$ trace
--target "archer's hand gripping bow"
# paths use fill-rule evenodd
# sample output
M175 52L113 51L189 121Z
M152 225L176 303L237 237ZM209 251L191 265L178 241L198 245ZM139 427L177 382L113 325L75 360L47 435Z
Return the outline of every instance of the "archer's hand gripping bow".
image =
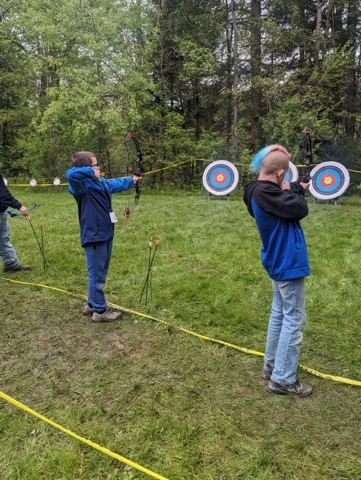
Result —
M6 211L10 217L15 217L19 216L20 217L24 215L20 212L16 212L10 209L6 210ZM35 203L34 202L30 208L28 208L28 212L29 212L35 208L39 207L40 206Z
M136 154L137 156L135 164L134 176L141 177L144 171L142 162L143 158L142 159L142 154L139 143L133 134L130 132L128 135L128 140L132 140L134 142L136 149ZM125 209L123 213L126 218L129 218L130 214L134 211L138 203L141 193L139 182L135 183L135 192L136 190L134 201L132 206Z

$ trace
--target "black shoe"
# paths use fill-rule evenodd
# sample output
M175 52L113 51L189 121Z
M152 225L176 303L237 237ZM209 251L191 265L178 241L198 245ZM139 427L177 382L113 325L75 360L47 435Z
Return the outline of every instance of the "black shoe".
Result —
M312 394L312 387L309 385L301 382L297 380L294 384L288 385L282 385L270 380L266 388L267 392L283 395L288 395L293 397L300 398L308 396Z
M272 370L270 370L263 368L263 369L261 373L261 377L265 380L270 380L272 375Z
M24 264L20 264L14 267L12 266L8 267L4 267L4 272L13 272L25 270L30 270L32 266Z

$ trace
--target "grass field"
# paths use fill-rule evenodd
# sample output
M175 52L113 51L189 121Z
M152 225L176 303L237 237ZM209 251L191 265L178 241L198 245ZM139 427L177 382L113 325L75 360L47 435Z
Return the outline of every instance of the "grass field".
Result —
M113 197L113 206L118 216L112 260L106 287L108 301L166 322L162 323L131 313L115 324L95 325L82 315L84 299L28 283L58 288L81 295L86 294L87 283L84 254L80 246L76 204L65 189L15 188L11 192L29 207L34 201L41 206L31 213L31 221L39 238L42 217L45 255L50 268L44 270L41 254L28 221L23 218L10 219L13 242L21 261L32 264L31 272L1 273L0 344L1 367L0 391L71 431L170 480L299 480L304 479L357 480L361 479L361 388L319 377L300 369L299 378L314 386L313 396L298 400L268 394L260 374L263 358L194 337L176 327L263 353L271 298L271 286L259 260L260 242L254 222L249 216L239 191L228 200L207 197L206 193L149 193L145 187L137 209L127 221L121 212L133 202L133 191ZM344 197L335 205L309 199L310 215L302 222L309 249L312 276L306 280L307 324L299 363L324 373L361 381L361 261L360 250L361 228L361 197ZM143 479L152 477L75 439L0 398L0 464L2 480L74 480ZM152 268L151 302L138 302L147 273L150 236L161 238Z

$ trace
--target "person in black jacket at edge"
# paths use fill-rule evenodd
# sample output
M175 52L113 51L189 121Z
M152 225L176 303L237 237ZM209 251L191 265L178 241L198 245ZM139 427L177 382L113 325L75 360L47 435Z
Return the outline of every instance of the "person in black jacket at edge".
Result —
M142 178L135 176L108 180L101 176L95 153L84 151L73 153L71 160L73 167L67 170L66 176L69 182L69 191L77 201L81 244L85 252L88 275L88 299L83 311L84 315L91 316L92 322L111 322L121 319L122 312L116 312L108 308L103 289L106 279L111 257L114 232L114 224L118 221L112 209L111 194L127 190L135 185Z
M308 206L304 196L309 183L285 183L285 177L289 169L290 153L280 145L271 145L262 149L254 156L251 166L252 170L259 173L258 179L245 185L243 198L250 214L255 219L262 243L261 254L261 261L272 281L273 297L271 312L269 320L263 369L261 375L268 383L267 392L296 397L305 397L311 395L313 387L299 381L296 375L306 316L305 311L305 277L311 275L306 244L300 222L308 213Z
M2 174L0 173L0 256L2 260L4 272L13 272L31 269L30 265L22 264L19 261L15 250L10 241L10 226L8 222L8 217L7 208L10 207L14 208L20 211L24 217L29 214L27 207L23 206L17 199L13 197L5 184Z

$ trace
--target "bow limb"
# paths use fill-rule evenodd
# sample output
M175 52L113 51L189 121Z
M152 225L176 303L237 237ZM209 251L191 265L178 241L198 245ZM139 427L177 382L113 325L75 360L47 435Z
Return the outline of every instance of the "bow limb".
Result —
M307 126L303 131L302 137L299 146L303 151L303 156L304 172L301 181L307 184L311 179L310 175L312 158L312 144L310 134Z
M138 141L131 131L128 135L128 140L133 141L136 149L136 160L135 165L134 176L141 177L144 171L143 166L143 159L141 149ZM138 203L139 199L141 195L141 190L140 185L138 180L135 185L135 195L133 204L131 207L127 207L124 211L124 216L129 219L130 214L134 211Z

